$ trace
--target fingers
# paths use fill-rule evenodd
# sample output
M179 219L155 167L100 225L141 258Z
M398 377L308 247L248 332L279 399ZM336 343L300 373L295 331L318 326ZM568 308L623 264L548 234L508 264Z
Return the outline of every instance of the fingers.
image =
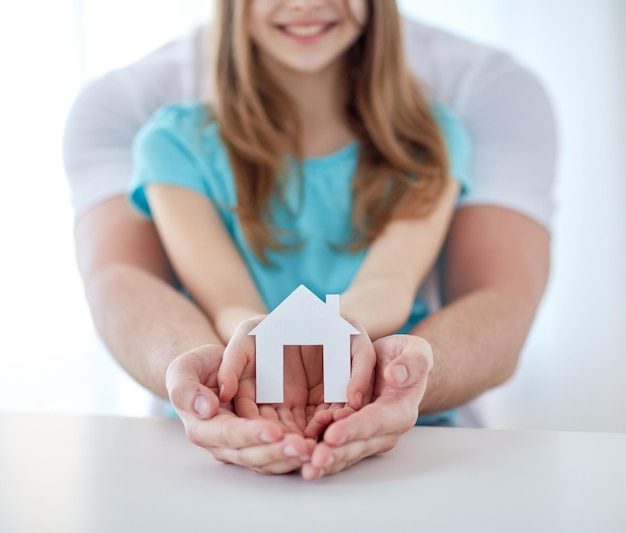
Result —
M375 389L377 396L374 401L352 415L333 423L324 433L324 440L327 444L337 446L354 441L370 439L381 435L401 434L413 426L417 418L419 405L424 394L429 372L432 367L432 351L426 341L415 336L398 335L379 339L374 344L377 355L378 365L376 375Z
M310 459L315 442L311 439L305 439L302 434L306 425L305 411L307 394L306 380L303 379L302 405L259 406L255 403L254 384L254 340L247 335L254 325L249 321L240 327L226 349L218 346L201 347L178 358L168 367L167 386L171 401L183 422L189 440L194 444L204 448L221 461L237 464L267 474L288 472L299 468ZM222 399L228 401L234 398L234 412L220 404L218 396L218 383L224 384Z
M279 421L283 424L288 432L292 433L301 434L302 430L298 425L294 416L294 411L293 413L292 408L284 405L280 405L276 406L276 412L277 412ZM304 407L301 408L304 410Z
M255 369L255 339L248 334L259 322L262 318L255 318L244 322L240 324L224 351L223 358L217 376L220 390L219 395L221 402L230 402L237 392L239 383L244 373L250 377L254 375Z
M315 444L312 440L307 440L295 435L287 435L281 441L273 444L236 449L228 448L217 448L212 452L217 459L228 463L237 464L265 474L279 474L289 472L301 468L303 464L309 461Z
M277 442L283 438L285 431L281 424L276 421L261 419L251 420L240 418L222 408L217 415L207 420L184 414L181 418L184 424L188 439L194 444L210 451L223 448L240 449Z
M381 435L374 438L362 441L356 441L340 447L332 447L322 443L318 444L314 450L312 456L311 461L302 467L302 475L305 480L313 480L318 479L323 476L331 475L341 471L368 457L391 450L398 443L399 435Z
M236 408L235 411L237 415L247 418L255 419L259 418L279 422L284 428L287 433L292 433L302 435L306 426L305 409L303 406L294 406L292 407L281 404L263 404L259 406L252 401L247 399L235 399Z
M324 434L324 442L332 446L340 446L351 442L368 440L383 435L395 434L399 435L407 431L416 423L418 411L418 401L400 403L390 401L386 399L378 399L374 402L344 418L333 422L326 430Z
M414 335L392 335L376 340L373 344L377 357L377 363L384 373L385 378L382 383L397 388L411 386L421 383L424 376L429 373L433 365L433 355L431 345L424 339Z
M219 402L216 393L217 384L216 372L222 358L223 348L216 345L205 345L190 351L176 358L168 367L166 374L166 385L171 403L179 415L184 412L203 418L208 418L215 415L219 406Z
M224 410L210 420L201 420L186 414L183 419L189 440L195 445L205 448L219 461L243 466L264 474L279 474L289 472L297 469L310 460L315 443L310 439L305 439L299 435L287 434L278 422L260 419L250 420L239 418L232 413Z
M370 399L373 374L376 363L376 353L369 337L362 328L358 328L362 331L361 335L355 335L351 341L351 351L352 361L351 375L347 392L348 402L352 408L357 409L361 408Z
M339 404L332 404L329 406L326 404L317 406L314 412L309 413L309 421L304 431L304 437L316 439L320 437L329 426L335 421L343 419L356 410L347 405Z

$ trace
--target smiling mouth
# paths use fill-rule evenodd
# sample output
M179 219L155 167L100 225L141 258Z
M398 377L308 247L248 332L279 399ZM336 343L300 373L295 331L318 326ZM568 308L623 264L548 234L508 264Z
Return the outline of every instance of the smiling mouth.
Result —
M278 27L282 32L295 37L307 38L320 36L328 31L335 26L335 23L329 23L325 24L315 24L301 25L279 26Z

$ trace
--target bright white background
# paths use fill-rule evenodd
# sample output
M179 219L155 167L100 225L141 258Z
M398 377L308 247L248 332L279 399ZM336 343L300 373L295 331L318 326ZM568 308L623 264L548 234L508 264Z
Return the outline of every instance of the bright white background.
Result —
M619 0L527 0L523 3L500 0L405 0L399 2L405 14L509 51L541 77L552 98L560 123L561 151L557 191L559 206L554 225L553 268L549 288L523 354L518 373L508 384L484 396L479 402L488 426L506 428L545 428L569 430L626 431L626 137L626 2ZM209 11L205 0L58 0L3 3L0 9L0 63L4 67L0 90L0 147L3 188L0 196L1 290L0 295L0 409L139 415L146 414L149 396L119 369L99 343L91 325L73 257L71 208L61 160L61 140L64 120L73 97L85 80L132 61L204 19Z

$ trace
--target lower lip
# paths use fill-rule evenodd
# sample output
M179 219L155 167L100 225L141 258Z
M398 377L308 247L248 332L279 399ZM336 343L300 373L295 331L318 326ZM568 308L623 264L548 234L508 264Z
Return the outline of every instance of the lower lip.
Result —
M287 37L294 42L301 44L312 44L320 40L324 37L331 31L335 28L336 24L329 24L320 32L313 35L304 36L293 34L287 31L280 27L277 28L283 36Z

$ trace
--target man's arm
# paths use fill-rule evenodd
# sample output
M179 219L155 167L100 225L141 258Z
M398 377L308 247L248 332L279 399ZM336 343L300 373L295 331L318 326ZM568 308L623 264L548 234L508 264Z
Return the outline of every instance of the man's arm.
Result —
M336 421L326 430L323 443L317 446L310 462L303 467L303 475L307 480L333 474L369 456L391 450L402 434L412 427L418 414L439 412L460 405L508 379L512 374L546 284L549 267L549 234L544 227L521 214L499 207L475 205L461 208L454 217L446 245L444 284L447 305L420 323L410 335L389 336L374 342L378 362L374 401L356 413Z
M221 362L223 349L222 344L207 319L198 308L173 287L173 274L152 222L135 212L125 197L115 197L90 209L78 219L75 229L78 262L91 312L100 335L118 362L140 383L159 396L170 399L183 422L189 439L195 444L206 449L221 461L234 463L266 473L280 473L292 471L302 465L311 452L311 443L298 435L287 435L280 424L267 420L247 420L237 417L232 411L232 406L219 406L217 395L217 371Z
M424 338L431 344L434 355L434 365L420 409L421 413L434 413L460 405L474 398L483 392L506 381L514 372L518 359L546 285L549 269L549 254L550 238L546 229L536 222L511 210L493 206L469 206L458 210L451 227L445 250L443 279L445 304L443 308L419 324L413 333Z
M166 398L165 377L167 367L174 358L195 347L205 344L221 344L209 322L199 309L173 287L174 276L153 224L134 210L125 197L115 197L92 208L77 220L75 228L76 249L80 273L83 278L87 300L97 329L110 351L121 365L140 383L159 396Z

